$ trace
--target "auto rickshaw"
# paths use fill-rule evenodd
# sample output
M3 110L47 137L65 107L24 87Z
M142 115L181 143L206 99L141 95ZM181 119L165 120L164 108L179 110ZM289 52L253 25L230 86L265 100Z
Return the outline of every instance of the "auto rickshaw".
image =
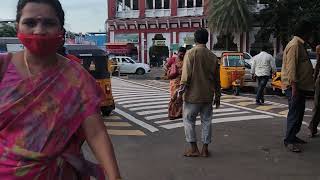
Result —
M114 100L112 94L110 74L108 70L110 65L108 56L106 54L103 50L98 48L97 46L91 45L68 45L70 46L66 46L67 50L68 53L76 56L82 60L82 64L85 69L95 78L97 83L102 89L104 93L105 97L101 104L101 111L103 116L108 116L115 109L115 105Z
M222 54L219 62L220 66L220 74L221 88L224 89L232 89L235 96L240 94L240 88L244 86L245 67L243 55L243 53L239 52L224 52Z

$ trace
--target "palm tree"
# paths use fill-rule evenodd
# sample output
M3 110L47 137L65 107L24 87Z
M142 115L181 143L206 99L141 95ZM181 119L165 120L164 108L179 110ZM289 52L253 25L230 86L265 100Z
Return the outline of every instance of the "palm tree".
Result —
M238 33L247 32L249 28L250 20L250 13L249 8L247 4L247 0L210 0L209 2L208 21L210 30L214 32L218 32L220 34Z
M250 20L250 13L249 9L248 4L252 4L252 1L248 0L209 0L208 22L209 28L212 32L216 32L220 35L218 44L220 44L220 49L229 50L236 50L237 48L236 44L233 44L233 33L240 33L247 32L249 28ZM213 48L218 48L217 46Z

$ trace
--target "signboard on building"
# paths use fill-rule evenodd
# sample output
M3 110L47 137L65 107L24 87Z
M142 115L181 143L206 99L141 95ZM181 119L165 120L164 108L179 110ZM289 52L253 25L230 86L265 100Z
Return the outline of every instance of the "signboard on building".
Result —
M128 43L139 43L139 34L115 34L114 39L115 42Z

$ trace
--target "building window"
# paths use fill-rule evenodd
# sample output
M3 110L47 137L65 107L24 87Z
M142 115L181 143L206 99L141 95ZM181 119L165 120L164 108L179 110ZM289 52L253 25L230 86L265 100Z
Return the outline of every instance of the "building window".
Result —
M187 8L191 8L195 6L193 6L194 4L193 5L194 1L194 0L187 0Z
M146 0L146 8L149 9L153 9L153 0Z
M179 0L178 3L178 8L185 8L185 0Z
M196 0L196 7L203 7L203 3L202 5L203 1L201 0Z
M139 10L139 3L138 2L140 1L136 0L133 0L133 10Z
M118 12L125 11L134 10L138 10L139 8L138 0L118 0L117 3L117 10Z
M178 3L178 8L188 8L199 7L203 7L203 0L179 0Z
M160 0L156 0L155 3L155 9L162 9L162 1Z
M170 0L164 0L164 9L169 9L170 7Z

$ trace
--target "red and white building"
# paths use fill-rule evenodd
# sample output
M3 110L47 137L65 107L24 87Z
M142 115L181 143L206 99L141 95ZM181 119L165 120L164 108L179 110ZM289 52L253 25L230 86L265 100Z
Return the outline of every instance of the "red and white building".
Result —
M134 43L138 50L138 60L141 62L150 63L149 48L155 44L165 45L169 48L170 54L180 46L192 44L194 39L193 35L195 31L200 28L207 28L207 22L206 17L208 4L209 0L108 0L108 18L106 22L106 27L108 35L108 42L113 43L125 42ZM238 51L247 51L250 49L250 45L254 42L254 37L258 30L255 28L253 32L240 34L233 34L234 38L233 42L237 45ZM211 31L208 46L211 50L217 42L218 33L212 32ZM154 39L156 34L161 34L164 38L158 42Z

